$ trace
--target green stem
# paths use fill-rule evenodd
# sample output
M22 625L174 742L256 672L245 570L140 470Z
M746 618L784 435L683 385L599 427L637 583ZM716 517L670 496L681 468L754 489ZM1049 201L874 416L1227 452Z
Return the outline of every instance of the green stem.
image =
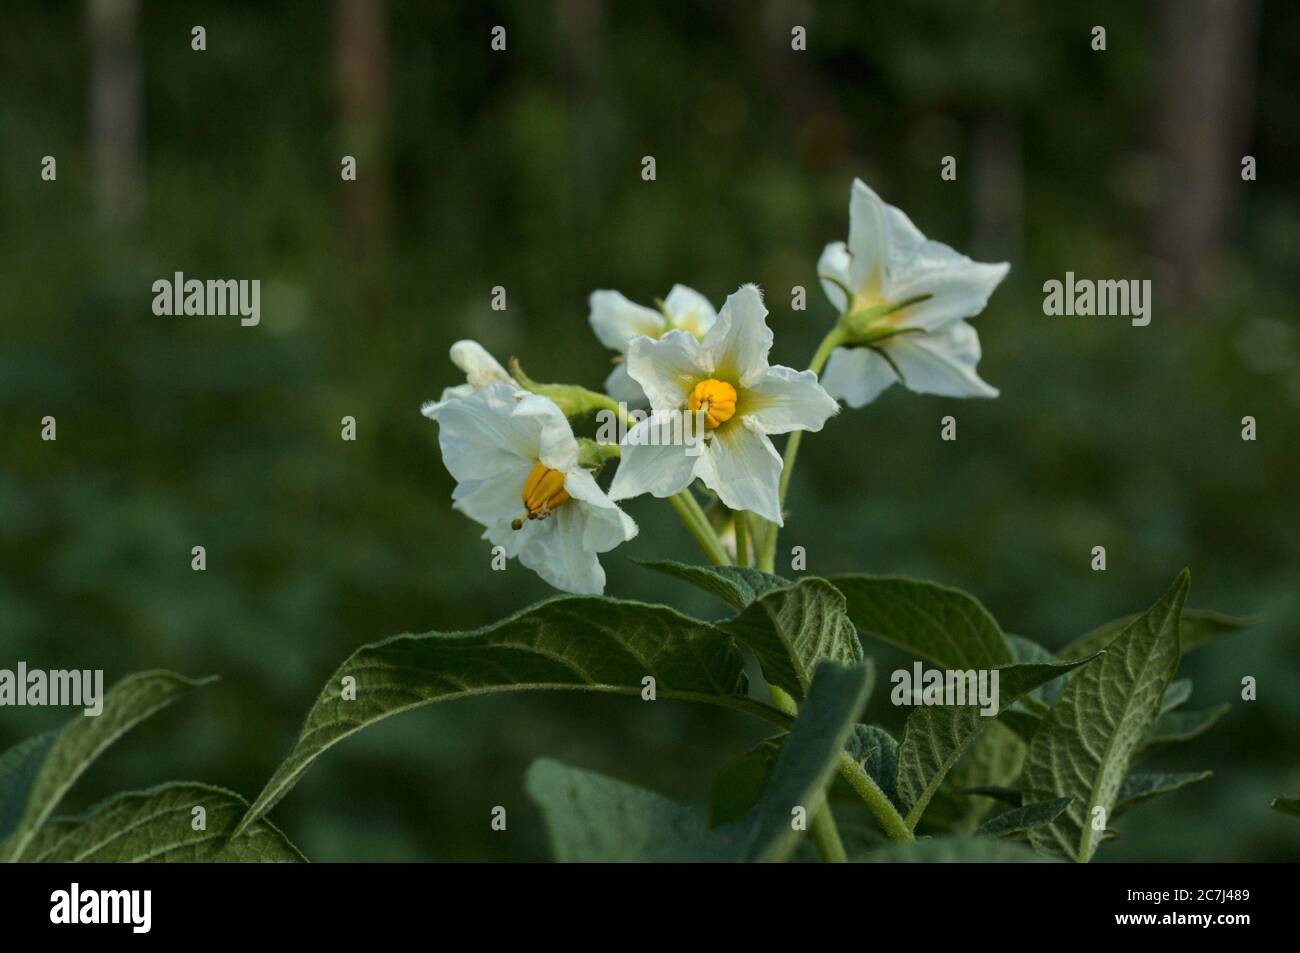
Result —
M668 498L702 551L714 565L730 565L730 559L691 490L688 487L679 493Z
M829 803L825 802L812 819L810 830L816 845L824 860L833 863L846 863L848 858Z
M911 829L888 798L869 775L865 771L847 752L841 752L839 758L839 773L864 800L888 836L895 840L913 840L913 835Z
M749 560L746 513L742 511L738 511L733 514L733 523L736 545L736 565L741 566L749 566Z
M803 431L796 430L789 434L785 447L778 489L779 505L783 508L797 457ZM820 375L821 371L832 352L846 340L848 334L841 323L837 323L820 343L810 362L809 369ZM767 572L773 572L779 527L774 523L769 523L762 544L762 550L759 556L759 568Z

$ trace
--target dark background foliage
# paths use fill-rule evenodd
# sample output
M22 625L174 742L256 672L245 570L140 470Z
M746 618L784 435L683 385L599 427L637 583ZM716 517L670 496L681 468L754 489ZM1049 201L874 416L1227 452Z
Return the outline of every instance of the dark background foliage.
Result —
M478 627L550 594L527 570L493 573L476 527L449 508L450 482L418 404L458 380L446 348L469 335L543 379L599 383L609 358L586 327L586 295L606 286L647 302L680 281L718 301L746 280L766 288L779 362L803 367L831 317L813 276L823 244L846 236L848 183L860 175L934 238L1013 270L977 324L999 401L959 402L893 391L805 442L784 545L806 545L812 573L893 572L930 577L977 593L1006 629L1056 647L1104 620L1149 606L1183 565L1193 568L1192 605L1266 617L1259 627L1186 660L1198 708L1232 700L1232 712L1201 741L1160 757L1171 769L1214 768L1213 779L1132 813L1099 859L1280 860L1300 855L1300 827L1267 809L1272 796L1300 791L1296 478L1300 456L1297 291L1296 5L1282 1L1050 4L1027 1L878 3L368 2L175 3L95 0L7 4L0 39L0 665L103 667L109 680L152 666L223 678L124 740L82 783L65 809L169 778L206 779L254 796L288 746L325 677L356 645L398 632ZM715 768L765 732L734 713L565 695L471 700L400 716L328 753L273 816L313 859L543 858L546 844L520 778L531 759L546 754L702 803ZM610 592L718 615L720 607L631 561L690 553L690 541L667 505L645 498L630 504L642 537L606 558ZM262 279L262 325L243 329L232 319L154 317L150 284L173 274ZM1065 274L1154 280L1154 322L1043 316L1041 285ZM5 709L0 746L59 722L64 712ZM898 729L881 680L872 715ZM359 181L339 182L341 155L359 158ZM1259 701L1238 700L1242 675L1259 678ZM494 24L508 27L508 53L488 50ZM508 807L509 831L489 832L489 810ZM790 51L791 25L808 27L808 52ZM956 415L960 439L940 442L939 419ZM39 180L41 156L58 157L57 183ZM1107 546L1108 571L1089 571L1091 546ZM508 288L509 311L489 310L491 286ZM808 287L808 312L790 310L791 286ZM58 442L39 440L42 416L58 418ZM1258 158L1259 181L1240 180L1243 154ZM939 180L943 155L958 157L957 182ZM357 417L357 442L339 440L342 415ZM207 547L208 571L190 571L190 548ZM1245 414L1259 420L1258 442L1239 439ZM873 646L882 674L906 660ZM1093 25L1108 27L1108 50L1090 50ZM192 25L207 28L207 52L190 50ZM644 154L657 157L658 181L639 178Z

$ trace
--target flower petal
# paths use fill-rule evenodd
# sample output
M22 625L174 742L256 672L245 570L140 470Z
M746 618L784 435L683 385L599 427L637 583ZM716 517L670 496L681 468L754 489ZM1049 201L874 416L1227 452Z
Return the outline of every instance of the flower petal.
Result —
M738 424L717 429L701 455L697 473L705 485L716 492L724 504L734 510L748 510L782 526L778 487L783 461L756 420L742 417Z
M854 293L873 298L879 295L883 287L883 275L890 253L886 206L876 193L859 179L855 179L851 187L850 206L850 221L848 249L850 255L849 274L849 287Z
M851 288L850 266L851 260L847 247L844 242L832 242L825 247L817 265L817 272L824 292L838 312L843 313L849 303L844 288Z
M530 393L519 400L513 412L514 417L533 421L538 431L538 447L536 459L550 469L565 472L578 467L579 447L564 412L550 398Z
M672 318L674 326L691 333L699 339L716 323L717 312L707 298L695 290L682 285L674 285L664 302L664 309Z
M520 532L512 530L511 522L525 512L522 500L522 487L533 465L519 458L515 472L505 472L488 479L458 483L453 493L453 507L485 527L484 536L496 545L504 546L507 557L516 556L525 537Z
M565 475L565 489L572 499L565 505L584 506L589 513L581 545L586 549L598 553L611 550L621 543L636 537L638 530L636 523L615 504L598 485L591 473L580 468Z
M1007 263L978 263L938 242L926 241L909 261L890 275L888 294L889 301L899 301L922 294L929 294L930 298L896 313L892 321L899 328L919 328L929 331L936 331L955 321L975 316L983 310L992 292L1010 271Z
M689 332L676 330L665 334L657 341L643 336L633 341L628 350L627 363L629 376L641 386L652 407L656 409L676 409L684 406L688 396L695 385L709 369L701 345Z
M489 385L464 398L441 404L431 414L439 424L439 440L445 466L458 482L488 479L514 470L519 460L536 461L540 443L538 426L534 421L513 415L516 405L514 388L505 385Z
M821 379L822 386L832 395L854 408L862 407L874 400L881 393L898 380L897 375L889 364L879 353L868 347L837 348L831 354Z
M589 296L589 321L597 337L605 347L625 354L630 342L638 336L658 337L664 331L666 324L662 314L655 310L632 302L619 292L610 290L597 290Z
M883 346L896 365L906 387L916 392L955 397L997 397L1000 392L979 378L975 369L982 355L977 331L963 320L948 324L941 332L928 334L901 334L886 341Z
M743 415L755 418L766 434L783 434L795 430L819 431L829 417L838 412L838 404L818 381L817 374L810 370L799 372L784 366L770 367L757 384L744 391L737 408Z
M647 492L658 498L671 496L688 486L694 477L697 465L703 458L703 453L693 456L688 451L689 447L673 440L672 428L679 415L670 411L652 415L634 426L620 445L620 461L609 491L611 500L629 499Z
M588 511L580 506L566 505L559 506L547 519L540 521L521 549L519 555L520 562L557 589L578 594L598 594L603 592L606 576L595 552L584 548L583 541L590 517Z
M760 290L754 284L746 284L727 297L716 322L700 343L702 352L706 355L706 369L711 374L716 373L735 384L746 388L759 379L768 368L768 355L774 338L766 322L767 311Z
M450 358L455 365L465 373L468 384L476 389L491 384L505 384L514 385L515 381L495 358L476 341L466 339L455 342L450 349Z
M648 402L644 390L630 377L626 361L622 361L617 364L607 377L603 385L606 394L615 400L623 402L631 406L643 406Z

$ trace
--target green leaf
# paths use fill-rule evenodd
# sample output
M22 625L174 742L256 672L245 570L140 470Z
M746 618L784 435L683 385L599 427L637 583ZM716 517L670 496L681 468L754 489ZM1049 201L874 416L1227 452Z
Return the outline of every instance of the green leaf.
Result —
M52 819L31 842L20 860L34 862L306 862L304 857L275 826L264 819L249 827L243 834L232 838L233 829L248 807L247 801L231 791L200 783L176 782L141 791L122 793L99 804L78 818ZM203 816L203 830L193 829L199 816ZM195 808L203 808L203 815L195 814Z
M1069 806L1070 798L1058 798L1018 807L989 819L976 830L976 836L1002 836L1024 832L1055 820Z
M1011 650L1000 628L978 600L964 592L932 583L899 577L852 575L832 577L829 581L845 595L849 617L860 633L874 636L904 649L944 669L990 668L1013 661Z
M58 735L59 731L49 731L21 741L0 755L0 846L18 824L27 808L28 795L38 773Z
M1211 771L1196 772L1168 773L1160 772L1130 772L1124 781L1117 796L1115 805L1110 815L1112 820L1122 815L1144 800L1176 790L1187 785L1207 778L1213 775Z
M1271 803L1271 808L1281 813L1291 816L1300 817L1300 798L1291 798L1277 797Z
M1041 855L1018 843L994 838L974 837L936 837L907 842L896 842L865 857L865 862L888 863L1051 863L1054 859Z
M1193 684L1191 679L1177 679L1170 684L1162 699L1161 714L1171 711L1183 705L1192 695Z
M527 792L543 813L557 862L669 862L729 860L731 844L709 828L692 810L655 792L549 759L539 759L530 766L524 779Z
M710 827L716 827L740 818L758 802L764 784L787 736L782 734L767 739L727 763L719 773L712 788L710 807ZM887 731L877 726L854 724L844 750L859 763L874 782L891 801L897 802L896 784L898 743ZM861 797L840 776L831 780L831 797L849 804L862 805Z
M1158 715L1162 700L1179 662L1179 616L1189 588L1189 573L1184 569L1159 603L1127 625L1109 644L1100 659L1075 673L1031 741L1021 785L1027 802L1072 797L1071 807L1051 825L1034 829L1028 836L1039 850L1062 852L1069 857L1086 863L1097 850L1099 832L1092 827L1095 815L1108 824L1132 757Z
M1219 639L1233 635L1261 621L1261 616L1236 617L1209 610L1185 609L1181 613L1180 637L1183 654ZM1101 650L1142 614L1135 614L1108 622L1087 633L1060 650L1058 657L1064 659L1081 657Z
M854 728L846 747L851 756L859 763L881 791L895 806L899 805L897 782L899 755L899 742L886 730L878 726L857 724Z
M790 716L746 696L742 657L732 638L713 625L690 618L666 607L600 597L570 596L544 601L490 626L470 632L396 636L358 649L332 676L308 714L296 744L255 801L239 830L261 817L287 793L319 755L348 736L390 716L431 703L511 691L562 690L641 695L644 677L654 677L658 698L706 702L756 714L785 728ZM345 679L355 679L355 698L344 698Z
M968 745L993 721L993 716L982 714L979 701L970 704L918 706L908 718L899 752L898 793L900 801L907 809L906 823L914 828L937 789ZM998 673L997 703L1000 711L1007 709L1030 690L1090 661L1085 659L1071 662L1015 663L994 668Z
M558 861L777 861L787 859L797 846L801 832L792 828L792 809L802 806L809 821L825 802L825 790L855 721L865 704L870 690L870 663L850 668L833 665L819 666L807 699L783 743L757 804L740 820L711 830L690 810L651 791L545 759L535 762L526 774L526 789L544 814Z
M172 672L158 670L136 673L122 680L106 693L98 716L77 715L61 729L24 743L4 754L0 778L6 786L0 793L0 813L6 824L0 831L0 860L17 858L72 785L106 748L137 724L168 705L193 688L206 684L214 679L190 679Z
M1189 740L1198 736L1207 730L1230 710L1230 705L1225 703L1212 709L1192 711L1166 711L1159 716L1142 741L1137 753L1144 757L1157 750L1172 744Z
M1027 746L1003 721L1008 712L984 730L968 748L965 754L945 779L944 786L952 789L954 794L978 789L998 788L1008 789L1016 782L1022 769ZM956 829L965 833L972 832L996 805L996 797L989 795L967 799L967 803L961 806ZM1015 807L1020 805L1019 793L1015 792Z
M739 820L757 804L763 787L784 739L784 734L765 740L753 748L728 761L717 774L711 789L709 819L709 827L717 827Z
M670 560L638 561L640 565L685 581L713 595L737 611L743 610L756 599L768 593L793 585L789 580L748 567L726 566L697 566Z
M775 590L759 597L730 621L721 624L721 628L745 644L753 651L768 682L781 688L799 701L806 696L814 668L822 661L853 665L862 659L861 646L845 612L845 598L824 579L808 578L791 587Z

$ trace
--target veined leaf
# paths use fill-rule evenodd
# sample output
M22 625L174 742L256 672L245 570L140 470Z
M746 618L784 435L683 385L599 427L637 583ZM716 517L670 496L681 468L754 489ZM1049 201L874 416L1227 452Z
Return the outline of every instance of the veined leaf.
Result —
M831 665L819 666L807 698L783 743L756 806L740 820L711 830L690 810L651 791L544 759L534 763L526 777L526 789L545 814L557 859L564 861L775 861L787 859L797 846L800 834L791 824L794 808L803 808L809 821L824 804L826 786L835 770L838 758L870 691L870 665L847 668Z
M887 731L879 726L857 724L854 728L846 747L851 756L858 762L880 790L897 807L899 803L897 783L899 756L899 742Z
M225 789L193 782L173 782L142 791L122 793L97 805L81 817L52 819L31 842L20 860L34 862L305 862L306 858L269 822L261 819L236 838L229 836L249 805L242 797ZM194 830L201 815L202 829Z
M1209 711L1174 715L1166 720L1164 716L1184 704L1191 695L1192 683L1190 679L1181 679L1171 682L1162 699L1159 718L1140 747L1140 752L1150 747L1189 739L1205 730L1229 709L1227 705ZM1023 741L1029 742L1041 724L1046 710L1031 710L1021 708L1004 714L1000 720L1013 730ZM1060 691L1051 692L1060 683L1054 682L1042 687L1042 691L1049 694L1049 700L1054 701Z
M782 734L767 739L727 763L720 771L712 786L709 826L716 827L740 818L756 804L786 737ZM855 723L844 750L860 764L873 781L892 802L897 802L896 782L898 742L883 728ZM854 805L862 805L861 797L838 775L831 780L831 798Z
M1116 798L1116 803L1111 813L1112 820L1118 817L1146 799L1176 790L1187 785L1207 778L1213 775L1211 771L1196 772L1168 773L1158 772L1131 772L1125 779Z
M935 837L906 842L895 842L866 856L864 861L879 863L1050 863L1055 861L1013 841L982 837Z
M1070 798L1057 798L1050 800L1017 807L989 819L976 830L976 836L1002 836L1024 832L1055 820L1070 804Z
M0 829L0 860L20 857L27 845L73 783L106 748L141 721L168 705L190 690L214 679L191 679L168 671L147 671L128 676L105 693L99 716L78 715L58 730L20 744L1 757L0 779L6 783L0 794L0 813L7 825Z
M914 828L935 792L964 750L993 721L993 716L982 714L980 703L976 700L969 704L947 705L923 705L916 708L908 718L899 752L898 791L900 802L907 807L906 824ZM1085 659L1062 663L1015 663L995 668L998 673L997 703L999 710L1007 709L1030 690L1092 660Z
M1040 850L1059 851L1078 861L1089 861L1097 849L1100 831L1094 829L1094 818L1107 826L1133 755L1159 713L1162 699L1179 663L1179 616L1189 588L1189 573L1184 569L1159 603L1127 625L1109 644L1099 660L1075 673L1031 741L1021 785L1027 802L1067 796L1074 799L1065 813L1050 825L1030 830L1031 843Z
M1011 650L1000 628L978 600L963 591L928 582L889 576L846 575L829 579L846 597L848 616L861 634L874 636L904 649L944 669L990 668L1012 662Z
M783 578L748 567L726 566L698 566L670 560L639 561L639 564L689 583L713 595L737 611L743 610L756 599L770 592L791 586L792 582Z
M778 686L797 700L802 700L807 693L814 668L823 660L852 666L862 659L862 648L846 614L844 597L826 581L818 578L808 578L791 587L774 590L759 597L730 621L721 624L721 628L749 647L754 653L768 682Z
M58 738L59 732L55 730L36 735L19 742L0 755L0 847L5 839L17 826L27 808L28 795L51 747Z
M1181 614L1180 636L1182 654L1186 653L1218 639L1230 636L1261 621L1259 616L1245 617L1236 617L1209 610L1191 609L1184 608ZM1058 652L1058 657L1065 659L1081 657L1101 650L1142 614L1134 614L1105 623L1080 637Z
M1291 816L1300 817L1300 798L1291 798L1277 797L1271 803L1271 808L1281 813Z
M690 618L666 607L600 597L574 596L547 600L487 627L472 632L402 635L361 647L335 672L308 714L296 744L259 795L238 831L262 816L285 795L320 754L351 734L390 716L431 703L511 691L536 690L571 690L640 695L645 677L654 677L657 698L706 702L757 714L785 727L790 717L746 696L742 657L732 638L713 625Z
M1189 740L1202 734L1230 710L1231 706L1225 703L1212 709L1192 711L1164 711L1157 719L1142 741L1137 753L1144 757L1154 751L1169 745Z

